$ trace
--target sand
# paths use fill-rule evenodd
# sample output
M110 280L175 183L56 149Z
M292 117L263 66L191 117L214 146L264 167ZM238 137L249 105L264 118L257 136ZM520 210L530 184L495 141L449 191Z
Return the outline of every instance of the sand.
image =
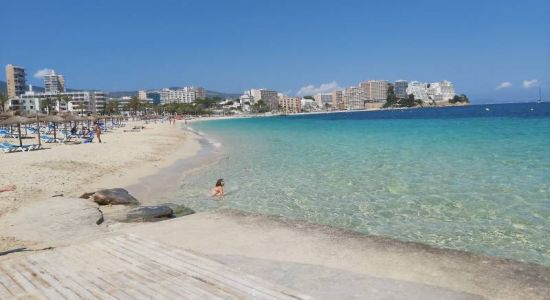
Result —
M156 123L133 122L129 121L127 126L102 135L102 143L70 145L60 144L43 144L44 150L21 153L0 154L0 185L17 185L16 191L0 193L0 251L11 249L15 245L19 246L34 245L35 240L18 238L17 227L5 227L3 221L11 215L17 215L19 209L38 210L42 209L40 202L54 198L78 198L82 193L104 188L123 187L138 184L140 179L174 163L178 160L193 156L200 148L197 135L181 129L181 124ZM134 126L146 126L139 132L123 132ZM72 217L68 216L66 221L58 218L57 222L69 222ZM27 144L36 142L36 139L23 141ZM43 230L37 222L36 225L38 231ZM67 200L67 207L75 202Z

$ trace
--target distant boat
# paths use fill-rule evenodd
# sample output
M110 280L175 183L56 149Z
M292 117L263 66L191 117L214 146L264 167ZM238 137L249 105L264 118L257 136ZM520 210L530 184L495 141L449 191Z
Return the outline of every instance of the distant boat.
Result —
M486 111L490 111L490 110L487 106L485 109Z
M537 103L541 103L542 101L541 92L541 88L539 85L539 98L537 102Z

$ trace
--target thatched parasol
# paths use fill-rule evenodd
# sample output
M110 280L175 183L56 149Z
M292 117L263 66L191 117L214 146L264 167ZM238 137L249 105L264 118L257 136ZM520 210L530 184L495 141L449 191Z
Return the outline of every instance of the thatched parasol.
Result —
M61 123L65 122L65 119L59 116L55 115L51 115L44 118L43 120L47 122L52 122L54 127L54 139L57 139L56 135L56 131L57 123Z
M0 122L0 124L5 125L12 125L17 124L18 128L18 133L20 145L21 148L23 146L22 142L21 129L21 124L26 124L33 121L25 117L19 116L13 116Z

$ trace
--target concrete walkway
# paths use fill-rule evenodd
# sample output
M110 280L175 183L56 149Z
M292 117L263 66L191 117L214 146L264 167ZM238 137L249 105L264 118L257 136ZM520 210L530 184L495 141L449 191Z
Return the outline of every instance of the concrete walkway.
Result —
M122 234L77 245L39 252L31 255L15 257L0 262L0 299L181 299L309 299L309 297L235 270L217 262L182 249L128 234Z

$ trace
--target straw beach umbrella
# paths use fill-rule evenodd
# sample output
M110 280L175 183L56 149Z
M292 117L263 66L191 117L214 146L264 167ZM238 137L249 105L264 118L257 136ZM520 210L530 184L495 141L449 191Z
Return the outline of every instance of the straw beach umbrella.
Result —
M31 121L27 118L20 116L16 116L14 115L0 122L0 124L7 125L12 125L16 124L18 128L18 132L20 147L24 146L23 145L22 143L21 128L21 124L26 124L30 122Z
M56 139L56 131L57 123L61 123L65 122L65 119L59 116L55 115L51 115L44 118L44 121L48 122L52 122L54 127L53 126L54 132L54 139Z

